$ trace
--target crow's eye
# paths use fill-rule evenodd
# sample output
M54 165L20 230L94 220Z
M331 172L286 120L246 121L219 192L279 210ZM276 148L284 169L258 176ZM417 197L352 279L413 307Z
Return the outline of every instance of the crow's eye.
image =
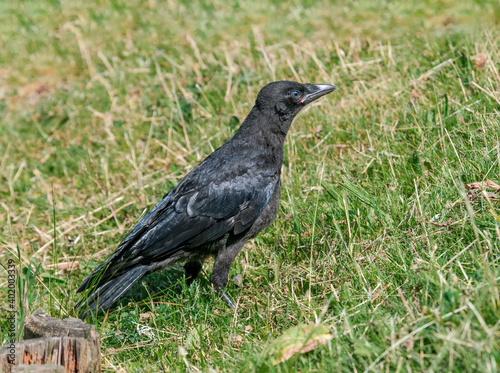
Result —
M299 91L294 91L291 93L291 97L294 99L299 99L301 95Z

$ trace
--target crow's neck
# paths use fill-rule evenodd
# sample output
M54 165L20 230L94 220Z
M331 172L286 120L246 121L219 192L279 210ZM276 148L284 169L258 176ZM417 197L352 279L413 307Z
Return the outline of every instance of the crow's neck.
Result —
M240 127L234 137L235 139L238 138L238 142L243 142L254 148L260 148L262 151L281 154L282 157L285 138L292 122L293 118L286 118L280 117L274 112L270 114L254 107Z

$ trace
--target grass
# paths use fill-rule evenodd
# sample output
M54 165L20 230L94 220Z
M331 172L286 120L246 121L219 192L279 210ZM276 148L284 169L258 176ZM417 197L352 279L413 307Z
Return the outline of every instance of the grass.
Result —
M229 138L244 118L262 85L277 78L338 85L340 90L308 108L296 118L286 142L281 209L275 225L246 246L233 265L232 274L242 273L243 287L229 283L228 292L239 304L235 313L212 295L208 280L212 263L205 264L203 277L188 289L183 286L178 268L150 275L107 315L92 320L101 334L104 371L129 372L194 371L323 372L415 371L498 372L500 360L500 212L498 198L475 193L477 198L468 198L465 184L489 179L500 185L499 107L500 103L499 3L495 1L305 1L262 2L101 0L93 2L29 0L0 3L0 260L5 269L9 257L18 261L18 332L21 339L23 318L41 306L54 316L67 317L78 300L75 291L83 279L115 248L122 236L190 169ZM334 337L322 347L274 366L264 347L295 325L321 321ZM0 276L2 299L6 299L7 279L5 271ZM3 343L7 341L7 321L1 321ZM5 301L0 314L7 316Z

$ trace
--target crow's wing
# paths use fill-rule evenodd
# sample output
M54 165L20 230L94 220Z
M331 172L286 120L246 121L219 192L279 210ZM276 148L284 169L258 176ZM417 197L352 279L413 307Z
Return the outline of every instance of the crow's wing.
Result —
M121 243L117 250L88 277L82 284L79 291L86 289L98 280L98 286L110 278L141 264L152 264L170 258L181 249L192 248L200 248L213 242L230 232L237 235L249 229L258 217L268 202L279 180L279 173L271 170L267 172L250 167L243 173L237 175L227 173L225 178L216 179L218 173L211 177L206 177L203 172L191 172L146 215L133 229Z

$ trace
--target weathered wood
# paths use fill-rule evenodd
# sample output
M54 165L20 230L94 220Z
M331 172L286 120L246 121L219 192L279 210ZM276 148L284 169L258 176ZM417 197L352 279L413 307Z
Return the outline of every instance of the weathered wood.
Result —
M66 371L64 367L60 365L32 365L20 364L12 369L11 373L65 373L65 370Z
M34 364L59 364L65 367L65 373L93 373L100 372L100 357L99 344L84 338L62 337L51 337L49 338L38 338L15 343L15 363L31 365ZM13 366L8 363L4 350L9 350L2 347L0 366L0 372L11 372Z
M86 324L81 320L77 318L72 318L60 319L51 317L41 308L36 311L26 320L24 330L24 339L26 340L35 338L52 337L63 337L61 336L80 338L86 338L93 337L92 334L95 333L95 326Z
M8 362L12 357L13 348L15 351L15 364L38 365L50 364L63 365L65 373L95 373L100 372L100 360L101 362L99 337L93 325L84 324L81 320L72 318L62 320L51 317L40 308L28 318L25 325L25 340L21 342L16 342L8 347L3 347L0 352L0 372L14 373L14 366Z

